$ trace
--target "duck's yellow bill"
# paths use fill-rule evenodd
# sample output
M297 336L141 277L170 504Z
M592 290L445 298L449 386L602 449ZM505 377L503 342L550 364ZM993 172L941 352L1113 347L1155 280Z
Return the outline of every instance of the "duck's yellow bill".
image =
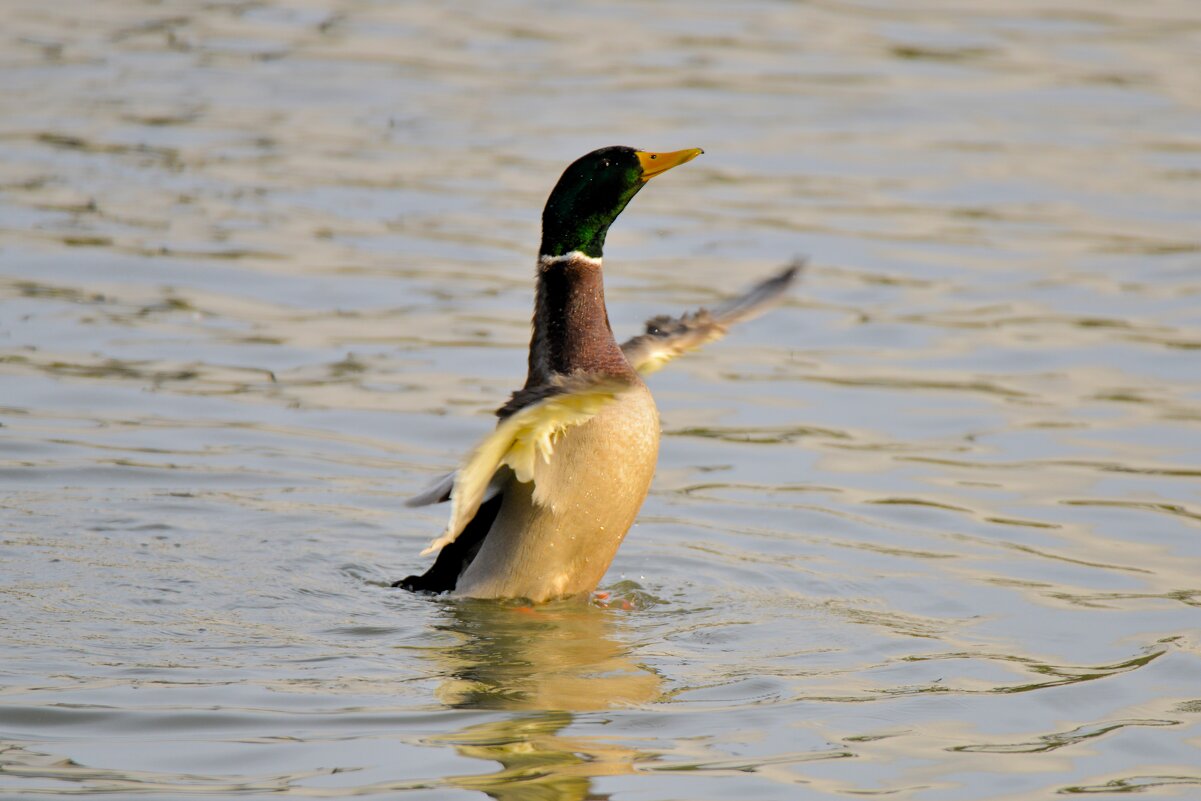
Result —
M678 151L662 153L636 151L636 155L640 162L642 169L642 175L641 180L644 182L661 173L692 160L703 153L703 149L693 148Z

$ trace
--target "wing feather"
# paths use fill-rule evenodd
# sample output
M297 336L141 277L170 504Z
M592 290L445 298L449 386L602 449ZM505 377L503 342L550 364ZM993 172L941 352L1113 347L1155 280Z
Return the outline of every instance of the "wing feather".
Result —
M494 476L503 467L510 468L519 482L533 481L537 458L549 463L553 454L555 442L565 428L586 422L623 391L631 386L629 382L610 378L568 378L561 383L558 391L516 411L499 423L496 429L473 450L453 477L450 493L451 505L450 519L444 532L422 551L422 555L434 552L455 540L475 515L486 497ZM436 497L432 489L417 498Z
M785 292L794 282L804 264L803 260L798 260L770 278L757 284L745 293L708 310L703 308L674 318L666 314L647 320L645 333L630 339L621 345L621 349L632 366L642 375L653 373L678 356L722 337L731 325L756 317L781 300Z
M441 503L449 501L457 472L453 471L440 477L427 488L417 495L412 497L405 501L405 505L411 507L417 507Z

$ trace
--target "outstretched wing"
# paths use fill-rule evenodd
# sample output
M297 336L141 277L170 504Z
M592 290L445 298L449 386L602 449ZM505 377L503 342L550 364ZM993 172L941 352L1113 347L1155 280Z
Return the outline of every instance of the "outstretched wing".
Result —
M423 555L431 553L454 541L475 516L481 504L487 499L495 475L504 467L510 468L519 482L530 482L534 477L536 458L549 463L558 436L566 428L583 423L590 419L605 405L631 386L629 382L610 378L568 377L549 389L543 397L513 412L499 423L496 429L473 450L458 470L415 499L418 505L440 502L449 493L451 504L450 520L444 532L423 551ZM534 501L539 502L539 494L535 490Z
M497 413L502 418L496 429L473 450L459 470L440 477L431 487L406 502L407 506L421 506L452 501L450 520L445 531L422 552L426 555L456 540L478 512L482 504L496 496L509 473L501 468L509 467L520 482L532 481L537 456L549 462L556 438L565 428L585 422L630 385L619 380L570 377L553 384L520 390ZM626 341L621 347L629 363L643 376L652 373L677 356L722 337L732 324L754 318L778 302L795 280L804 263L798 260L771 278L764 280L742 295L725 302L711 310L703 309L674 318L665 315L648 320L645 333Z
M632 366L642 375L653 373L678 356L724 336L729 327L735 323L754 318L782 299L784 292L792 285L804 264L803 260L797 260L776 275L759 283L742 295L725 302L710 310L704 308L675 318L663 315L647 320L645 333L631 339L621 345L621 349Z

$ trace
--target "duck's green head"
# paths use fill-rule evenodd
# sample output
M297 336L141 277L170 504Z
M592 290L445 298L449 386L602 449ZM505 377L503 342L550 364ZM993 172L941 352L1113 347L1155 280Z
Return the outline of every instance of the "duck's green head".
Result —
M622 146L611 146L594 151L580 158L566 169L547 201L543 215L542 257L554 257L577 251L594 258L600 258L608 228L634 196L650 178L693 159L702 153L702 149L690 149L664 153L648 152Z

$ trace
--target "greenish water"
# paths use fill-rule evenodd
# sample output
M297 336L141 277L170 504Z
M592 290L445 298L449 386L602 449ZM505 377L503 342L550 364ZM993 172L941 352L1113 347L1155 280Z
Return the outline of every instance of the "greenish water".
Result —
M7 3L0 11L0 798L90 794L149 799L265 797L655 801L885 796L926 801L1124 794L1192 799L1201 795L1201 10L1188 0L1142 2L411 4L358 1ZM802 253L813 265L788 304L652 378L666 433L653 492L604 584L617 600L609 609L556 605L534 611L415 598L387 585L426 564L417 554L443 524L442 509L406 510L402 500L448 467L491 426L489 414L523 379L539 209L564 164L594 147L620 143L664 150L702 146L707 155L648 186L613 228L605 254L611 316L620 338L649 316L715 302Z

